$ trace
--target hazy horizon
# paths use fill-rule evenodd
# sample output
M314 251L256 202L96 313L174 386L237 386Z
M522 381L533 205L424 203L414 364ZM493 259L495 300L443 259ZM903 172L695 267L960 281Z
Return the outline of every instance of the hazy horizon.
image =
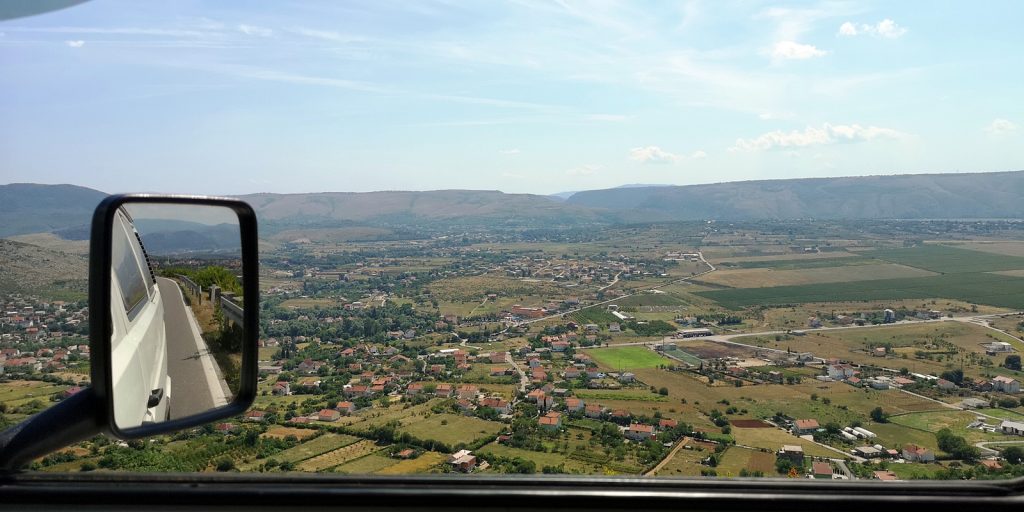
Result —
M866 174L860 175L788 177L774 178L709 182L703 183L676 184L654 183L628 183L601 188L568 190L547 193L543 192L511 191L498 189L450 187L446 188L357 190L298 190L287 192L264 190L241 193L220 193L215 195L236 196L267 194L312 194L357 193L408 192L432 192L450 190L489 192L498 192L506 194L524 194L548 197L583 192L590 190L608 190L612 189L693 186L711 185L760 181L773 181L860 178L908 176L917 176L965 174L990 174L1024 172L1024 169L1011 170L931 172L914 172L883 174ZM27 182L18 182L0 183L0 186L13 185L47 185L52 186L67 185L83 187L110 194L123 193L173 193L162 190L106 190L80 183L59 182L49 183Z

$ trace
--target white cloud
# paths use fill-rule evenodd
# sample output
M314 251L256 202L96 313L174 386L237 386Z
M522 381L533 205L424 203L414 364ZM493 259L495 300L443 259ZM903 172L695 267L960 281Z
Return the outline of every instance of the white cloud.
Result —
M845 22L839 27L838 35L842 36L851 37L862 35L868 35L893 39L898 38L906 34L907 29L898 25L895 21L887 18L873 25L869 24L864 24L856 25L851 22Z
M1004 135L1015 131L1019 128L1016 124L1006 119L998 118L993 120L991 124L986 129L986 131L994 135Z
M772 51L772 57L776 59L794 59L801 60L824 56L829 52L819 49L812 45L803 44L792 41L780 41L775 44Z
M586 120L597 121L617 122L626 121L632 117L627 115L605 114L591 114L586 116Z
M707 153L702 150L698 150L694 152L690 155L691 160L692 159L703 159L707 157Z
M250 25L245 24L241 24L236 28L241 32L247 35L257 36L264 37L270 37L273 33L273 29L266 28Z
M752 139L738 139L730 151L761 151L782 148L796 148L845 142L862 142L877 139L895 139L905 135L894 129L871 126L862 126L857 124L847 125L833 125L826 123L821 128L809 127L802 131L785 132L778 130L766 133Z
M499 154L504 155L516 155L521 153L521 151L517 148L510 148L512 149L507 149L499 150Z
M363 37L349 35L334 31L312 29L305 27L294 27L287 30L306 37L325 40L340 43L350 43L363 41Z
M589 164L578 167L570 169L566 171L566 175L573 176L588 176L593 174L602 168L597 165L591 165Z
M630 150L630 159L643 163L650 163L665 164L676 163L682 159L682 156L665 151L656 146L648 146L634 148Z
M85 42L86 41L80 40L68 40L64 42L70 47L75 48L80 48L84 46Z

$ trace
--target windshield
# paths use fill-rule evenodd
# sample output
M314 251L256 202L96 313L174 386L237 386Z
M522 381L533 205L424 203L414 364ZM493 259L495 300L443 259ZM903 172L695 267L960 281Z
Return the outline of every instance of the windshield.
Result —
M835 480L1003 479L1024 475L1024 397L1020 390L1024 327L1024 163L1020 4L699 2L482 2L152 3L96 1L49 13L0 21L0 193L0 425L9 426L89 386L88 310L85 295L89 218L107 193L134 191L237 196L253 205L260 221L259 396L244 416L132 443L97 437L34 461L33 471L243 472L361 474L566 474L694 478L760 477ZM182 318L199 316L204 329L220 320L208 288L240 293L237 254L188 252L197 228L169 218L147 227L194 233L121 247L115 270L129 320L156 278L189 292ZM217 234L224 219L208 219L200 232ZM222 237L237 246L237 225ZM223 396L239 386L228 378Z

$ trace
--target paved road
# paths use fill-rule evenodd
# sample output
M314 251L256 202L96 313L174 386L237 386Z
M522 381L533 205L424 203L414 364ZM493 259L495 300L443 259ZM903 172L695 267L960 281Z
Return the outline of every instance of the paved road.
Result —
M519 365L511 355L511 354L506 352L506 359L513 367L519 376L520 380L519 390L521 393L525 393L530 381L525 372Z
M206 411L227 404L230 394L222 377L218 366L201 337L199 329L190 309L185 305L183 296L176 282L165 278L158 278L158 285L164 305L168 360L168 372L171 378L171 419L177 419Z

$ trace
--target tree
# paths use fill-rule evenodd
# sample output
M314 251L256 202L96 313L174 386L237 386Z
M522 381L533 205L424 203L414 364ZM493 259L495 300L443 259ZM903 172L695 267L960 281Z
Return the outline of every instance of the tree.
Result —
M658 391L659 395L663 396L667 396L669 393L669 389L668 391L667 387L661 387Z
M1004 362L1004 367L1018 371L1022 369L1021 356L1016 354L1012 355L1007 355Z
M1012 464L1019 464L1024 462L1024 448L1017 446L1010 446L1003 450L1001 456L1008 462Z
M963 371L959 369L954 370L946 371L941 374L941 377L944 379L954 383L959 386L962 385L964 376Z
M872 420L878 423L888 423L888 416L881 407L876 407L870 412L870 416Z

